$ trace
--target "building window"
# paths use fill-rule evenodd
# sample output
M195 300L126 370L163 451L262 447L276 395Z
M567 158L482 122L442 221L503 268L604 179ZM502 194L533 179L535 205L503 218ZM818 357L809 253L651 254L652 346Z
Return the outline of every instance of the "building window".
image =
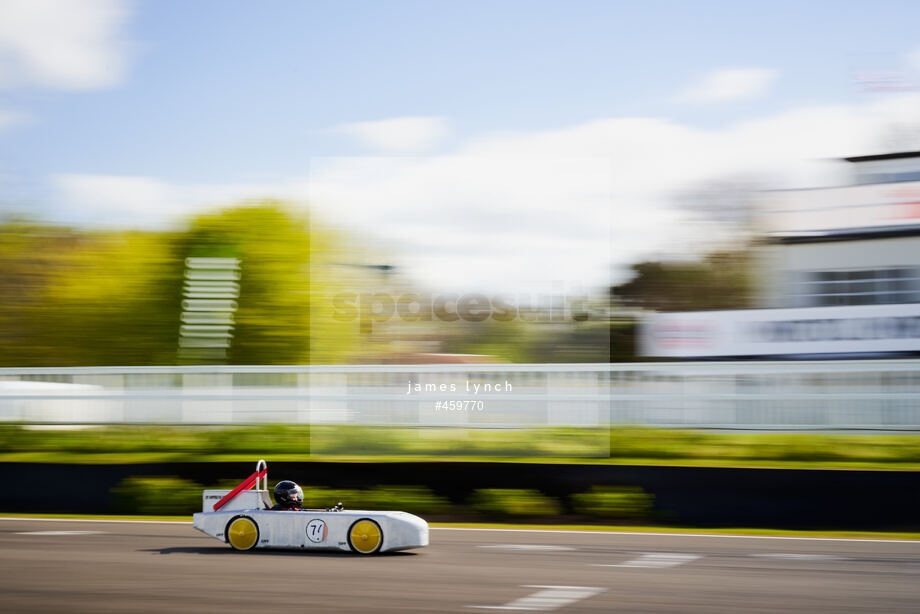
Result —
M895 304L920 302L920 269L908 267L864 270L818 271L801 273L793 285L794 306L803 307Z
M906 171L904 172L870 173L865 173L858 175L858 184L878 184L887 183L910 182L920 181L920 171Z

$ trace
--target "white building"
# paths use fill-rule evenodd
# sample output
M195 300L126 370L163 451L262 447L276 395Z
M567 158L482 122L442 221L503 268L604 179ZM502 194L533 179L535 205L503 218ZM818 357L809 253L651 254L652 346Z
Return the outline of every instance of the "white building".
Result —
M769 357L899 355L920 353L920 151L845 158L852 167L853 184L840 187L769 192L766 196L760 222L765 238L759 272L760 302L764 309L735 311L653 314L644 320L641 353L651 356L676 357Z

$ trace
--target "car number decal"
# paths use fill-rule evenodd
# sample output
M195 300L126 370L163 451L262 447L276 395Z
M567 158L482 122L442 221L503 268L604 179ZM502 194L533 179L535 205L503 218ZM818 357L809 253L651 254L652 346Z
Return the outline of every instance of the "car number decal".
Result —
M306 533L309 540L315 543L322 543L327 539L328 529L326 523L320 519L314 519L309 521L306 527Z

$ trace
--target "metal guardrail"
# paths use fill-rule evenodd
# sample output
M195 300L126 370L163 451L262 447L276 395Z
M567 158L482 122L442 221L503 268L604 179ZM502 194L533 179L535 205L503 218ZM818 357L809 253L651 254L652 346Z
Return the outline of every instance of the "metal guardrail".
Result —
M0 368L0 420L30 423L92 424L97 423L235 424L266 422L316 424L352 423L373 425L496 428L536 426L632 424L669 427L757 430L822 430L839 429L920 431L920 360L865 360L855 361L644 363L617 364L258 366Z

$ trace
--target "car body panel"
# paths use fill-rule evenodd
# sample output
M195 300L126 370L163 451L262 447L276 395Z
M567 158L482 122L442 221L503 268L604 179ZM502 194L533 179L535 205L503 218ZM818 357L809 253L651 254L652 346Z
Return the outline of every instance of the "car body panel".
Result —
M251 490L241 493L218 511L203 511L193 515L193 528L222 541L226 541L225 531L230 521L239 516L249 517L259 528L259 537L255 548L274 548L316 550L351 550L347 536L353 524L362 519L371 519L379 525L382 533L382 542L378 551L382 552L402 550L427 546L429 542L429 530L427 522L416 516L405 512L397 511L344 510L340 511L314 510L269 510L259 505L242 510L239 506L264 501L262 491ZM203 508L208 509L214 495L222 491L205 491Z

